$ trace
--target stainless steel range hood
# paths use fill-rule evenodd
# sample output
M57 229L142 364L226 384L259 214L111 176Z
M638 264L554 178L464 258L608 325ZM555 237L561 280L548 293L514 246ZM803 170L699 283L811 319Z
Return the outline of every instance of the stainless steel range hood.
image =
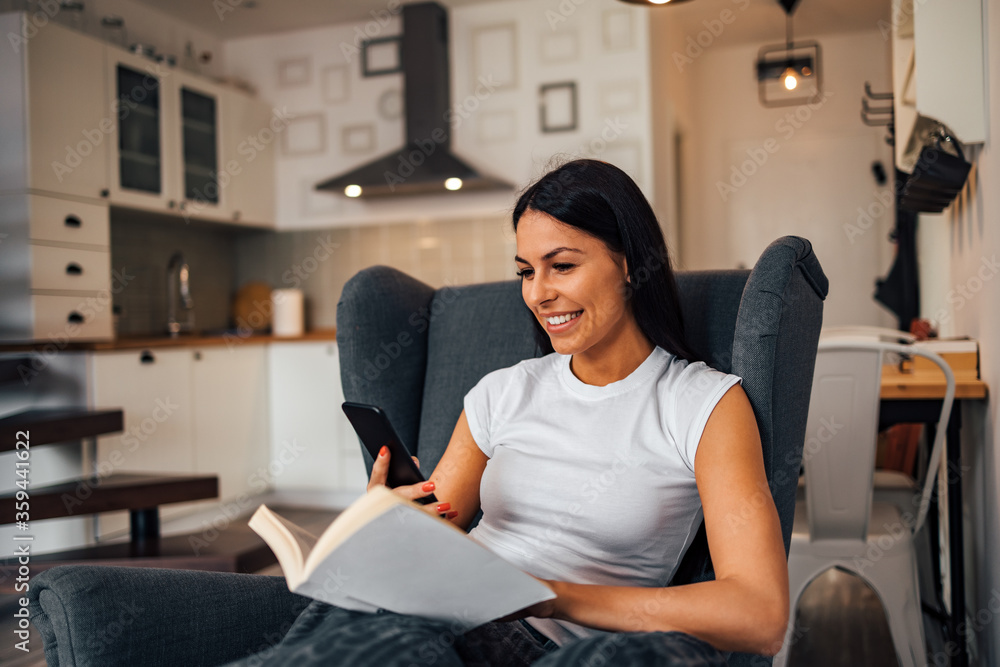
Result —
M510 184L482 174L451 152L450 73L448 50L448 22L446 9L434 2L403 5L403 31L400 46L400 56L404 78L405 128L405 143L403 147L339 176L324 181L316 185L316 189L363 197L379 197L477 190L510 189Z

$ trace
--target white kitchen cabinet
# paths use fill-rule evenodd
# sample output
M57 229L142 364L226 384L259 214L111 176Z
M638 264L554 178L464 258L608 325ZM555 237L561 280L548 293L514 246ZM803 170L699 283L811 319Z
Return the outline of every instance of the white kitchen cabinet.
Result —
M104 72L105 44L97 39L74 31L50 21L40 28L25 25L25 13L0 13L0 34L4 35L5 46L0 52L0 193L29 192L70 196L98 200L105 196L110 183L107 168L112 141L109 136L113 123L108 110L108 95Z
M111 204L177 214L184 217L258 226L274 226L274 178L275 150L270 107L247 95L176 68L170 68L113 47L107 47L107 63L110 85L119 105L114 133L115 147L110 162ZM269 141L260 141L261 131Z
M273 227L275 223L275 170L277 147L277 132L283 129L278 124L284 122L269 105L238 90L228 90L223 99L223 159L219 161L222 172L220 181L233 222L252 226Z
M122 407L125 417L123 434L99 438L97 449L98 473L143 472L166 474L216 474L219 478L219 499L164 505L159 510L163 519L184 515L218 502L237 498L242 494L258 494L269 488L269 413L266 345L248 344L239 347L211 346L203 348L155 348L138 351L93 352L91 368L91 405L95 407ZM127 512L100 515L100 535L121 534L128 528Z
M260 493L266 489L269 460L269 422L267 360L266 345L245 344L237 347L211 346L192 352L193 417L194 423L194 472L219 475L220 499L232 499L244 494Z
M172 473L191 473L195 470L194 399L192 383L192 353L190 349L152 349L93 353L91 357L90 382L90 406L97 408L121 408L124 413L124 429L122 433L98 438L96 462L98 473L102 475L125 472ZM128 529L128 512L114 512L99 515L100 535L121 534ZM184 504L173 504L160 507L161 518L168 518L185 512Z
M892 0L893 81L897 163L906 167L904 156L912 147L910 141L919 115L944 123L964 145L985 142L987 124L984 75L983 0Z
M341 387L338 348L335 342L290 342L269 344L270 391L271 397L271 455L275 470L273 485L277 490L299 490L308 489L337 492L364 492L368 479L357 436L340 407L344 399Z
M175 95L172 101L176 108L166 110L166 120L176 134L167 156L167 169L177 169L178 190L176 194L182 214L199 218L227 222L231 217L230 189L222 186L220 175L222 168L223 143L222 137L228 97L226 89L199 76L180 70L171 70L170 76L164 79L165 84L175 88Z
M177 143L177 88L167 83L174 70L142 56L109 46L106 50L106 73L112 106L107 110L114 120L110 135L112 150L109 161L110 187L110 202L115 205L161 211L179 211L178 193L180 172L175 162L176 154L172 149Z
M0 313L0 341L46 341L62 346L68 341L107 340L113 337L108 205L98 200L86 204L82 200L23 193L0 195Z

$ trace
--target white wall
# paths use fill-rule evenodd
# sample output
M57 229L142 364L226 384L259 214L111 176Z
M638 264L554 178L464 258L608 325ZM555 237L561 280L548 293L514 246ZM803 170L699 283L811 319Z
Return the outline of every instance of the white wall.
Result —
M1000 6L995 2L984 2L988 136L983 148L972 151L975 163L966 188L953 205L940 216L921 216L921 226L933 225L934 242L921 244L918 249L922 268L941 276L936 302L930 302L928 313L945 333L970 336L980 341L980 374L990 388L989 398L963 410L963 455L966 510L967 582L970 587L967 610L973 622L969 624L972 642L980 652L978 664L993 665L1000 663L1000 457L996 448L1000 447L1000 276L1000 228L1000 163L994 142L1000 134L1000 119L995 111L1000 108Z
M759 103L754 67L760 44L709 46L691 62L659 64L660 71L689 80L679 85L692 91L692 124L686 129L688 173L683 191L682 266L693 269L751 267L769 241L789 233L809 238L831 282L830 295L824 308L824 324L892 325L895 319L872 299L875 278L887 274L894 252L886 237L892 226L890 186L879 187L871 173L872 161L881 161L890 176L892 172L892 154L884 139L887 130L865 126L858 117L866 80L877 90L890 90L890 45L876 30L820 37L824 98L814 105L766 108Z
M649 50L646 11L616 3L548 4L521 0L474 4L450 10L452 108L458 112L451 123L454 152L474 165L521 188L545 170L553 155L600 156L625 168L652 195L652 147L650 140ZM280 228L305 228L480 216L501 216L512 207L517 190L494 193L460 193L374 201L350 200L340 195L314 192L314 185L403 145L403 119L384 118L379 111L379 97L403 87L401 74L362 78L354 46L359 34L380 37L400 34L402 20L397 14L382 26L377 22L345 24L292 33L227 41L224 56L231 74L253 81L265 101L298 117L280 138L277 171L277 215ZM541 84L576 81L580 122L577 131L545 134L539 130L538 89ZM512 86L493 89L481 85L479 77L495 74L500 81L508 66L502 50L494 48L482 62L475 62L476 37L484 28L513 27ZM353 152L345 151L341 136L346 127L368 126L375 138L370 148ZM324 91L324 77L347 72L347 93L334 99ZM303 74L301 84L281 86L279 78L281 63L295 61ZM622 130L606 130L617 121Z

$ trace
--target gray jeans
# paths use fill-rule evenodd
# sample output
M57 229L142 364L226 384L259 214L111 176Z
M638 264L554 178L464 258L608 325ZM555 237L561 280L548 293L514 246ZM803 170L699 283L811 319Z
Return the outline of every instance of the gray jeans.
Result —
M314 601L299 616L285 637L276 645L230 664L225 667L273 667L279 665L292 665L304 667L342 665L358 667L519 667L530 665L541 667L567 667L617 665L726 666L723 656L710 645L692 636L678 632L619 633L578 640L560 647L523 621L491 622L458 636L444 624L417 617L387 612L373 614L351 611Z

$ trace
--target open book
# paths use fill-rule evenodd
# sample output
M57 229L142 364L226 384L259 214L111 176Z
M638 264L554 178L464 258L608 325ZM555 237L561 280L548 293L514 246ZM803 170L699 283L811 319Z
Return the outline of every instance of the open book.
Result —
M277 558L291 591L349 610L375 612L381 609L449 622L452 631L463 632L555 596L548 587L494 554L449 522L429 514L419 506L382 486L374 488L349 506L317 538L261 505L248 522L250 527L263 538Z

